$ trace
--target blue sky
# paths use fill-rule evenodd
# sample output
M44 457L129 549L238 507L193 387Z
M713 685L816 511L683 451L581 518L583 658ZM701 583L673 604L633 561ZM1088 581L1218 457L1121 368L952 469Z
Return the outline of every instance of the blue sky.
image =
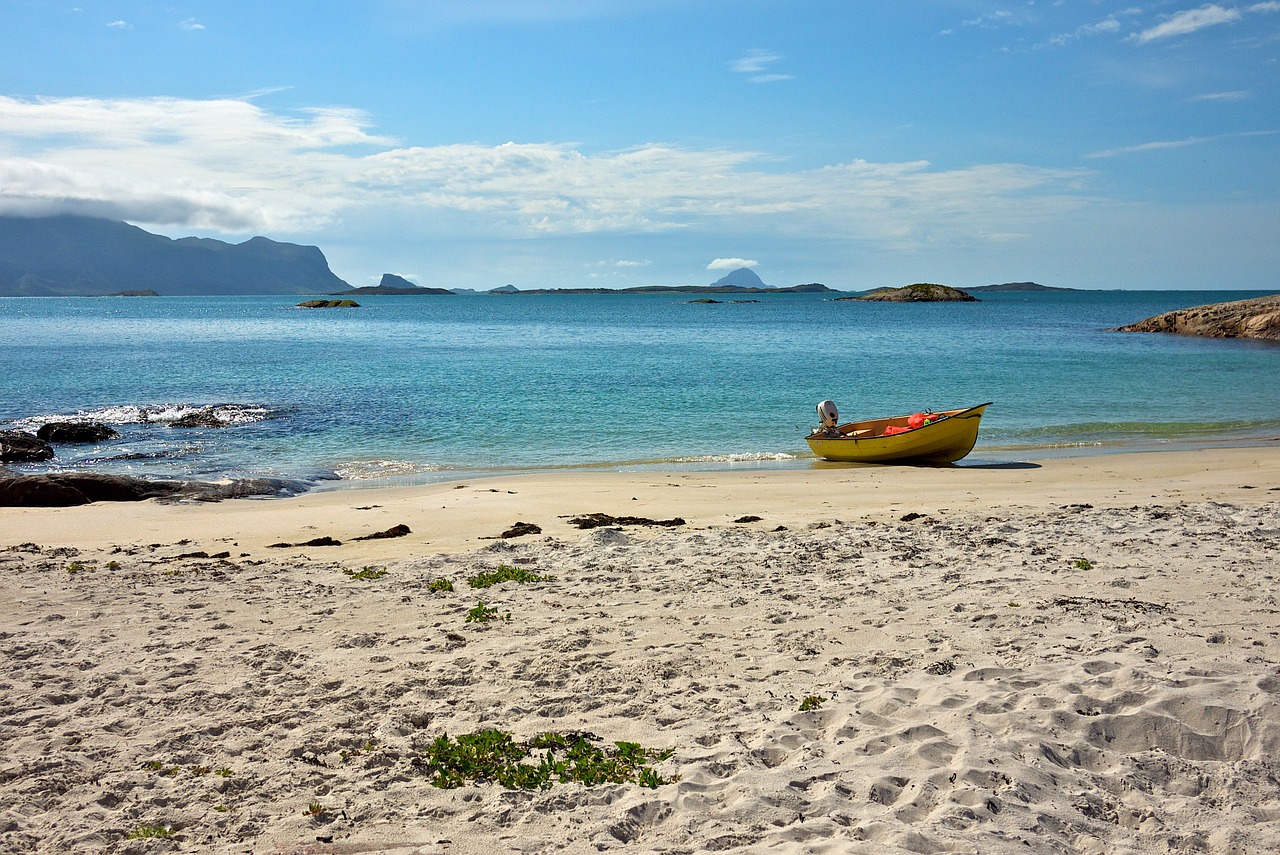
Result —
M1023 280L1081 288L1276 288L1280 249L1280 2L986 2L547 0L276 2L93 0L5 0L0 7L0 213L44 214L69 211L116 217L173 237L194 234L238 241L256 234L322 247L336 273L357 287L394 271L426 286L482 288L706 284L737 265L751 266L771 286L816 282L850 290L931 280L960 287Z

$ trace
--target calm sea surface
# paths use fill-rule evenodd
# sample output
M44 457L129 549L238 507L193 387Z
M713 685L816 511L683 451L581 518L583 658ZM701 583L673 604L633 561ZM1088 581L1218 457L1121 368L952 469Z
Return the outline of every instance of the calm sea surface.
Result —
M755 303L690 304L686 295L363 297L360 309L298 310L290 297L0 299L0 427L33 430L46 421L89 418L114 425L121 438L92 446L58 446L57 460L10 470L79 469L177 477L269 475L366 481L394 476L427 481L488 472L583 466L690 468L813 465L803 436L815 422L814 404L834 398L844 420L995 402L983 419L978 448L965 463L1216 442L1248 444L1280 437L1280 345L1104 331L1163 311L1265 293L1233 291L1086 291L1042 294L984 294L978 304L837 303L818 295L764 295ZM233 423L226 428L172 428L170 420L208 406Z

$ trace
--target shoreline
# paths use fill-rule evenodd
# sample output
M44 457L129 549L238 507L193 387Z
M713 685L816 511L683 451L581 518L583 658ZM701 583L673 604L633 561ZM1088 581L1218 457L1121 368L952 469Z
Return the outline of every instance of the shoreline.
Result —
M258 553L278 542L296 543L327 535L343 543L322 551L328 558L385 556L391 561L419 548L453 552L481 547L516 522L536 523L548 536L567 537L579 534L564 521L571 515L600 512L663 519L682 516L693 527L724 525L747 514L764 518L760 524L802 526L816 517L892 516L894 512L963 512L993 507L1033 511L1072 503L1151 504L1207 500L1263 501L1280 497L1268 489L1280 485L1280 443L1247 447L1088 455L948 467L866 466L817 462L806 469L762 468L684 472L550 471L395 486L318 489L287 498L231 499L216 503L102 502L70 508L0 508L0 549L34 541L102 551L132 540L233 544ZM396 525L407 525L413 534L393 540L351 541Z

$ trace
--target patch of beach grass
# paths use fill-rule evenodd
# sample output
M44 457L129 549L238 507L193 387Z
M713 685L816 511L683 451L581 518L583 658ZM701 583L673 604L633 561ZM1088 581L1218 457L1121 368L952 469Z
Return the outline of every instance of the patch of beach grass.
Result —
M383 567L366 566L357 571L349 568L344 568L343 572L349 577L356 580L367 581L377 580L383 578L386 574L386 569Z
M669 759L675 749L654 750L632 742L616 742L611 746L596 745L600 738L591 734L548 732L524 743L516 741L509 732L486 728L454 739L445 734L432 741L415 764L424 769L434 787L455 789L470 783L496 783L508 789L546 789L557 783L580 783L586 786L631 783L653 788L678 780L680 776L664 777L651 765Z
M503 582L512 581L523 583L532 583L548 581L555 581L555 577L537 574L524 568L514 567L501 563L495 571L482 573L468 578L468 584L474 589L486 588Z
M151 824L149 825L141 825L135 828L126 835L127 839L146 839L169 838L174 835L174 831L170 825Z

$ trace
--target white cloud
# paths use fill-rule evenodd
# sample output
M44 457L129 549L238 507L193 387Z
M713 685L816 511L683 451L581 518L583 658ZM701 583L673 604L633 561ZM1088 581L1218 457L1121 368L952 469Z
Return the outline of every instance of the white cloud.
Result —
M752 268L759 265L759 261L739 258L717 258L707 265L707 270L736 270L742 268Z
M1254 4L1248 7L1248 11L1253 12L1275 12L1280 11L1280 2L1275 2L1275 0L1271 0L1268 2L1263 2Z
M131 27L126 21L122 20L117 20L108 23L107 26L111 28L124 29Z
M1200 94L1202 95L1193 96L1192 101L1241 101L1245 100L1249 97L1247 92L1242 90Z
M786 169L765 153L649 144L621 151L591 152L555 143L462 144L409 148L371 131L368 117L355 110L329 106L286 116L240 100L49 98L29 101L0 96L0 213L95 212L145 224L204 228L225 233L309 233L348 221L413 223L436 232L485 238L604 234L634 235L689 230L861 239L900 246L1022 231L1027 223L1085 203L1081 188L1090 173L1015 164L990 164L942 171L925 162L877 163L858 160L811 169ZM754 262L734 258L728 262L743 267Z
M1048 43L1060 46L1074 40L1090 36L1114 33L1121 29L1121 23L1113 16L1097 22L1082 25L1072 32L1056 35L1049 38Z
M739 74L748 75L751 83L767 83L793 79L790 75L767 71L771 66L781 60L782 56L767 50L759 49L752 49L738 59L730 63L730 69Z
M206 29L205 25L198 22L193 18L190 18L178 24L180 28L187 31L198 31Z
M1119 148L1092 152L1084 156L1091 159L1107 158L1123 155L1198 145L1227 139L1269 136L1274 136L1280 134L1278 130L1262 130L1198 137L1189 137L1181 140L1155 141Z
M1208 27L1233 22L1241 18L1240 12L1235 9L1228 9L1215 4L1209 4L1198 9L1183 11L1175 14L1163 22L1136 35L1136 41L1143 43L1165 38L1186 35Z

